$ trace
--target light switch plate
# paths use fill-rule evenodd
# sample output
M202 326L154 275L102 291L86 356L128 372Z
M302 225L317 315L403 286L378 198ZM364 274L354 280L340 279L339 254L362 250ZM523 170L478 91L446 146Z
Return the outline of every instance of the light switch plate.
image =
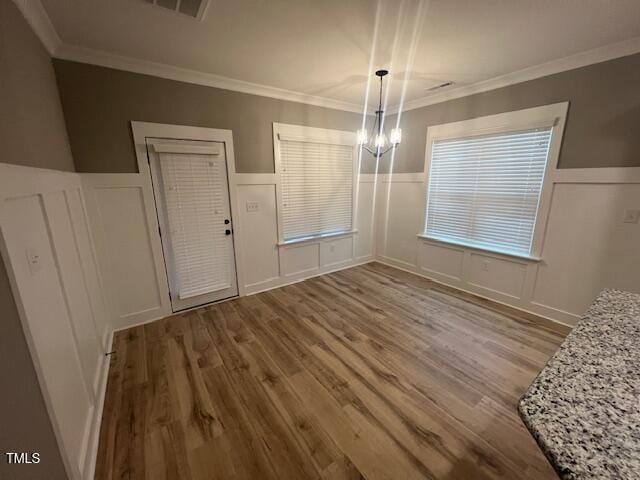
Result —
M28 247L26 251L26 255L29 268L31 275L34 275L42 269L42 260L38 250L32 247Z
M249 212L255 212L259 211L259 202L255 201L247 201L246 204L246 211Z
M626 223L638 223L640 220L640 210L638 209L628 209L624 211L623 222Z

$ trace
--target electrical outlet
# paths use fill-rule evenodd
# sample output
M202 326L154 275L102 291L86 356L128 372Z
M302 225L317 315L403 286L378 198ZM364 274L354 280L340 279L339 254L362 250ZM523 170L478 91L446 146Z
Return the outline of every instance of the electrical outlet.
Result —
M638 223L640 220L640 210L636 209L628 209L624 211L623 222L626 223Z
M259 211L259 202L255 201L247 201L246 204L246 211L249 212L255 212Z
M482 262L481 267L482 271L487 272L489 271L489 261L485 261L487 260L483 261Z

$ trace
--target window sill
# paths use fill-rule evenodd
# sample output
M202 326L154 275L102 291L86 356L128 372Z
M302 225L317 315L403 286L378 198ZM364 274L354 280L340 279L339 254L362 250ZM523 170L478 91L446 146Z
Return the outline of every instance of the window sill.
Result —
M288 240L278 242L277 245L281 247L293 245L303 243L315 242L326 239L339 237L352 235L357 233L357 230L350 230L352 231L330 233L328 234L317 235L306 237Z
M476 251L483 252L490 254L523 260L530 262L541 262L542 258L538 257L513 253L502 252L469 245L460 242L448 241L435 238L422 234L417 234L417 237L435 243L439 244L452 245L463 248Z

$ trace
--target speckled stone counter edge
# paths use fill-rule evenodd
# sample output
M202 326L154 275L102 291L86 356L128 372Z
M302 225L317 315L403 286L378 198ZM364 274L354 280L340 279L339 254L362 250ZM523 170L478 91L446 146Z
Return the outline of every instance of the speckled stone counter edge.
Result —
M611 289L607 289L601 292L593 303L559 348L547 362L545 366L536 377L518 403L518 412L525 425L534 438L549 461L561 478L566 479L574 479L583 478L583 474L589 478L588 466L579 464L579 459L573 458L567 462L567 451L558 451L553 446L549 445L534 423L539 423L539 418L530 417L526 411L527 407L539 407L539 399L535 402L533 393L548 377L552 380L562 368L563 363L562 358L567 352L576 346L590 340L600 329L612 327L612 323L621 318L633 321L640 318L640 295ZM620 331L621 335L626 335L626 331ZM609 478L620 478L613 475ZM558 457L565 457L562 461ZM552 412L549 417L554 417Z

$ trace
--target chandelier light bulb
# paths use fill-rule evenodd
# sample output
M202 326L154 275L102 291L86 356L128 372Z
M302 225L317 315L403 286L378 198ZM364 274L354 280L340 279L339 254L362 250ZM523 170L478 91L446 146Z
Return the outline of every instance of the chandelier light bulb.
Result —
M368 135L367 130L363 128L357 131L357 141L358 145L363 145L367 143L368 139Z
M374 144L376 148L383 148L386 144L387 142L386 135L382 133L377 135L376 136Z
M390 143L394 145L397 145L401 143L402 137L402 132L400 128L395 128L391 130L390 135Z

